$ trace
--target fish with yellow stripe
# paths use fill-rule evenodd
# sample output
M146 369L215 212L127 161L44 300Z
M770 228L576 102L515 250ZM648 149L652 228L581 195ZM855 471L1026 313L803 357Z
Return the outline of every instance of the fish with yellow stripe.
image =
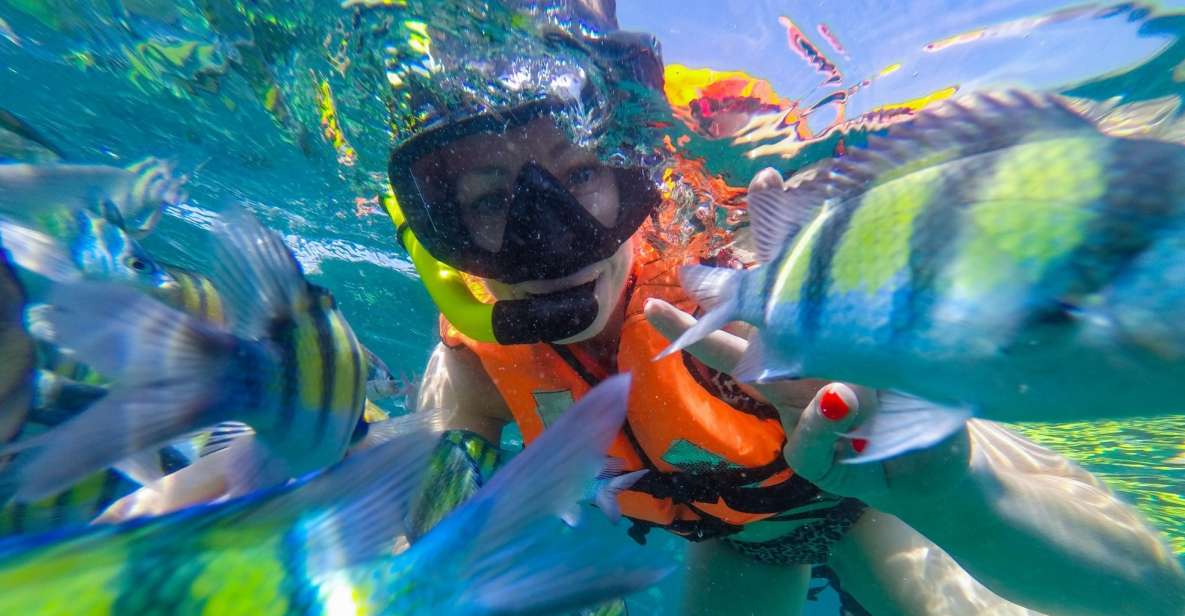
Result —
M182 267L168 264L162 264L164 271L171 276L175 284L169 287L163 287L154 291L153 295L176 308L188 314L219 325L225 325L227 321L226 310L221 296L212 281L204 275Z
M971 414L1002 421L1060 421L1181 412L1185 407L1185 211L1185 146L1168 141L1111 136L1058 96L1011 91L982 94L936 105L847 155L804 169L783 183L775 170L755 177L748 203L759 266L745 271L692 266L681 272L684 286L709 311L665 352L681 349L736 319L758 326L736 373L749 381L812 377L852 382L882 390L879 408L854 434L870 441L860 459L878 459L932 444L958 430Z
M8 260L13 249L14 261L52 279L69 280L95 273L79 270L84 264L65 251L55 251L51 238L5 222L0 229L0 304L1 322L10 326L0 328L0 355L4 360L0 375L0 442L11 443L37 436L76 415L107 393L97 374L86 366L60 355L55 347L38 340L26 330L26 325L35 321L33 307L27 304L24 290ZM120 469L104 469L88 475L67 489L28 503L9 502L10 490L0 490L0 535L42 531L66 525L87 523L118 498L140 486L140 481L130 478L128 471L135 461L120 461ZM171 449L153 453L160 457L151 463L159 473L178 468L180 462ZM21 463L18 458L5 460L0 466ZM40 366L50 366L62 373L36 368Z
M238 495L331 465L342 458L364 407L366 368L361 346L329 292L306 282L298 262L280 238L243 211L235 210L214 229L214 279L231 318L229 328L187 315L123 285L87 281L55 284L46 318L56 342L112 380L108 394L79 415L45 434L0 448L0 455L24 450L26 462L1 479L18 487L14 498L23 503L53 494L95 471L221 422L242 421L255 431L250 438L237 439L218 459L228 495Z
M191 508L165 516L0 542L0 614L81 614L206 613L226 615L317 614L554 614L640 590L659 580L672 569L623 537L612 540L587 528L566 529L556 513L570 508L603 463L605 452L624 420L629 378L619 375L596 387L468 500L408 547L405 538L441 417L421 412L393 420L390 439L321 473L231 501Z

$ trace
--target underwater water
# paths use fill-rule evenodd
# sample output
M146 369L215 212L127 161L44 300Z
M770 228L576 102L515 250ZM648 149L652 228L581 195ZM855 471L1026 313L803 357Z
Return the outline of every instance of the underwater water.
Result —
M66 160L124 166L149 155L168 159L186 178L187 201L169 209L144 245L155 257L201 271L209 267L208 256L195 251L218 212L242 203L283 236L313 283L329 288L360 339L398 374L419 375L439 338L437 313L379 201L386 190L389 126L380 25L461 18L479 2L443 2L438 12L415 2L302 0L0 0L0 110L14 114L58 147ZM833 149L847 122L883 110L914 108L959 93L1012 85L1054 91L1085 99L1145 105L1133 122L1159 122L1179 117L1185 88L1185 3L1097 3L917 1L873 2L618 0L616 9L621 28L653 33L662 44L671 102L684 111L672 131L685 157L702 161L707 174L732 187L744 187L755 171L769 165L789 171ZM1081 463L1139 508L1166 537L1178 554L1185 555L1185 418L1179 417L1068 424L1025 424L1023 434ZM674 68L738 71L804 110L796 125L774 124L744 127L689 112L690 99L677 90ZM670 613L682 579L679 574L629 600L631 614ZM652 548L680 557L681 542L652 532ZM834 596L824 591L807 613L837 614ZM711 211L718 206L709 187L695 187L695 207ZM388 412L402 413L402 403L386 403ZM517 436L507 433L506 446L518 445Z

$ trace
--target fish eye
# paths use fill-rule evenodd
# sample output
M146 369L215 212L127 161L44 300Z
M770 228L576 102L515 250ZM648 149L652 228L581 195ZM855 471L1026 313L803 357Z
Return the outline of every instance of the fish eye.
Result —
M149 264L144 260L138 257L129 257L126 264L132 269L138 272L143 272L149 270L150 268Z

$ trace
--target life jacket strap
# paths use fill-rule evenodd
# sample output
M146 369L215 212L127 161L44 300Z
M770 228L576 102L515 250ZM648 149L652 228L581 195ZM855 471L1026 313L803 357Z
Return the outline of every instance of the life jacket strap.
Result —
M632 525L628 532L629 536L640 545L645 545L648 534L652 528L659 527L664 528L690 541L699 542L724 537L742 531L742 526L730 524L702 511L696 510L701 517L697 520L675 520L668 524L657 524L649 521L631 518Z

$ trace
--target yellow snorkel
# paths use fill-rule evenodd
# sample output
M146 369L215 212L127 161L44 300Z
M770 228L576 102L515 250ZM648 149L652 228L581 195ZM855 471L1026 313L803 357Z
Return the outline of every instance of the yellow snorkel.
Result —
M475 297L457 270L437 260L424 248L408 226L396 198L391 192L382 198L383 205L396 227L397 239L408 253L429 294L440 311L452 325L466 336L482 342L497 342L493 327L493 304L485 304Z
M518 300L500 300L493 303L485 303L475 296L459 271L433 257L415 236L408 224L395 196L389 193L381 199L395 227L398 240L408 252L413 264L435 304L451 325L463 334L477 341L504 344L520 344L560 340L574 335L589 325L598 313L592 283L544 296Z

